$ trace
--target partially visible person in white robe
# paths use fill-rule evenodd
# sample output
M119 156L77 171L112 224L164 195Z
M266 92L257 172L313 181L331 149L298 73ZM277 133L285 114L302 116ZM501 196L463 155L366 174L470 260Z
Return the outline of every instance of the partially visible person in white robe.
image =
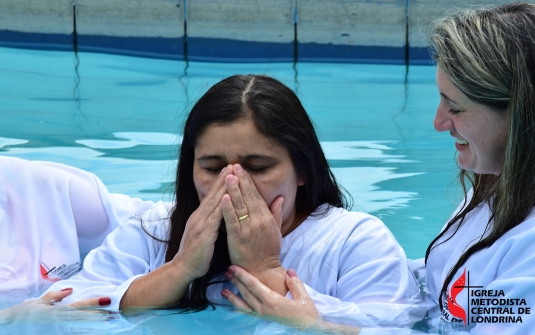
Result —
M99 246L109 233L136 214L136 208L142 208L143 201L118 194L110 194L98 177L91 173L69 166L52 162L30 161L12 157L0 156L0 290L4 304L8 298L16 302L23 298L39 295L54 282L67 279L78 273L82 266L82 258L92 249Z

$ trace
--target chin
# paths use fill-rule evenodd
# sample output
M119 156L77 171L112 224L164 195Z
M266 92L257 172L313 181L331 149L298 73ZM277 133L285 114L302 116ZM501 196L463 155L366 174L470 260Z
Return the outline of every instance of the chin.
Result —
M496 175L496 176L500 175L501 171L502 170L496 169L497 170L489 169L470 168L466 168L462 166L460 167L464 169L465 170L470 171L477 174L482 175Z
M468 164L464 164L460 161L458 159L457 163L460 168L464 170L471 171L477 173L478 173L473 166L472 166Z

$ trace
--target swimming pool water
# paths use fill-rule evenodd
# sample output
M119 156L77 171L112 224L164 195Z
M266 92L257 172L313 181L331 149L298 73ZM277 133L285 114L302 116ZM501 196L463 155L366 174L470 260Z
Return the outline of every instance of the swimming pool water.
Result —
M99 176L111 191L152 200L171 199L177 146L181 141L181 130L184 119L195 100L220 79L236 73L260 73L273 76L285 83L297 93L316 126L322 145L339 181L354 198L353 210L365 211L380 217L392 231L411 259L423 257L428 243L438 232L461 199L460 190L451 186L457 172L454 156L454 143L448 133L438 133L433 129L432 122L438 101L434 76L436 68L429 66L406 66L390 65L287 63L263 64L229 64L170 61L101 54L27 50L0 48L0 154L35 160L50 160L75 166L92 172Z

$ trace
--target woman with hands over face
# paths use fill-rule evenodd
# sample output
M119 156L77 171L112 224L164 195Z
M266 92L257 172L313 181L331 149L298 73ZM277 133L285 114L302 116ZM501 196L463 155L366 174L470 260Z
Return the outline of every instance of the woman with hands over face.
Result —
M109 309L175 307L202 310L210 303L225 304L239 292L231 280L236 269L242 269L255 276L262 286L283 297L289 297L287 272L298 274L305 282L303 289L321 304L320 313L326 314L354 308L343 304L373 301L398 302L406 300L417 290L408 272L405 254L383 223L371 215L343 210L344 198L329 167L309 117L295 94L287 87L273 78L257 75L237 75L225 79L211 87L193 107L186 121L181 145L175 186L176 198L172 204L160 203L110 234L103 244L88 255L81 272L69 280L56 283L50 290L72 287L74 292L61 303L67 303L103 295L111 298ZM256 311L245 305L242 310L252 314Z

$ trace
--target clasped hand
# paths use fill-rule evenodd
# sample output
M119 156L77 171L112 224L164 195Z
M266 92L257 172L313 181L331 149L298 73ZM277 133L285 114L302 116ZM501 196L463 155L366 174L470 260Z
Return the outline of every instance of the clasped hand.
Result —
M225 181L227 193L222 197L221 206L227 232L227 239L231 263L240 266L258 278L265 284L274 290L284 295L287 291L285 284L285 270L280 263L280 255L282 243L281 227L282 221L282 215L281 211L283 198L279 196L268 206L256 187L251 177L240 165L233 165L234 174L226 176Z
M227 239L231 263L241 266L274 290L285 295L287 291L284 281L285 275L285 269L281 267L280 256L282 241L280 229L282 221L281 209L283 198L278 196L272 203L269 208L259 192L250 176L238 163L224 168L197 209L188 220L178 253L174 258L173 262L179 266L192 281L206 274L209 268L222 219L224 219L227 232Z

